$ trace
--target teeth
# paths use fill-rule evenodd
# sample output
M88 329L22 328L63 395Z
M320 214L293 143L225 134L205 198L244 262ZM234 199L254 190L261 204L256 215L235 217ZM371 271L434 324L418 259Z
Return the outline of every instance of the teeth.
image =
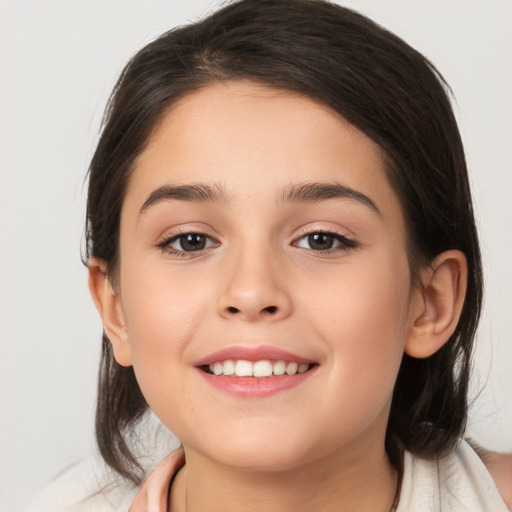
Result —
M249 361L242 360L238 360L236 363L235 368L235 375L239 377L249 376L253 376L253 364Z
M254 363L253 368L253 373L254 377L267 377L271 375L273 371L273 367L271 362L267 360L262 360L264 361L258 361Z
M300 374L305 373L309 368L309 364L305 363L301 363L303 364L299 364L297 371Z
M235 374L235 362L231 360L228 360L223 362L223 375L231 375Z
M274 364L273 371L274 375L283 375L286 373L286 369L287 363L284 361L276 361Z
M221 362L216 362L208 366L211 373L217 376L222 375L229 376L235 375L238 377L254 377L261 378L273 376L302 374L309 370L311 365L306 363L288 362L281 360L276 361L264 360L253 362L245 360L228 360Z
M286 367L286 373L289 375L293 375L297 373L298 367L298 363L294 362L289 362Z

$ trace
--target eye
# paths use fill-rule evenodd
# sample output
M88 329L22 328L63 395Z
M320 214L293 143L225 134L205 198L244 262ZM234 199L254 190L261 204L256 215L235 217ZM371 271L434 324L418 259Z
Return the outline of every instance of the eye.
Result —
M345 250L357 247L357 242L337 233L325 232L312 232L301 237L293 244L299 247L319 252L327 253L331 251L339 249L341 250Z
M199 252L218 245L219 244L206 234L190 232L192 233L183 233L169 237L157 245L159 247L166 250L169 254L180 255L184 255L184 253L188 253Z

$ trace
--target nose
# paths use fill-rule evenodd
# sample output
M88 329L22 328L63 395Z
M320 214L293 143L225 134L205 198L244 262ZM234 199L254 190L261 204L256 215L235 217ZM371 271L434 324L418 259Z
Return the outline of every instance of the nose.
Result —
M225 268L218 300L218 310L220 315L229 319L235 318L249 322L282 320L288 317L292 311L292 302L286 282L286 273L275 256L273 258L269 251L248 251L243 254L232 255L232 260Z

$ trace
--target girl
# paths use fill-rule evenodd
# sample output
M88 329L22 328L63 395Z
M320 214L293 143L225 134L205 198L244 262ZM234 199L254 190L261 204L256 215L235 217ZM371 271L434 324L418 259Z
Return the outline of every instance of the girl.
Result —
M464 432L472 345L481 307L482 289L480 254L462 145L442 77L428 61L401 40L357 13L321 0L244 0L230 4L201 22L168 32L141 50L122 72L108 108L105 125L90 167L87 212L88 262L91 292L104 326L97 418L97 440L103 459L122 478L78 506L91 509L198 511L310 511L507 510L512 470L505 459L491 459L488 469L462 437ZM183 444L168 456L138 493L145 476L130 434L144 428L148 407Z

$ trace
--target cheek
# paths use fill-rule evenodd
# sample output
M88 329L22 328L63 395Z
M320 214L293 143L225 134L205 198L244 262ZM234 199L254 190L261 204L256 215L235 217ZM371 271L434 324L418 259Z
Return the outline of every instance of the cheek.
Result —
M322 301L323 307L317 307L314 316L333 355L334 374L344 376L344 380L361 387L361 393L374 393L377 386L384 393L391 393L402 357L409 326L408 322L409 298L409 273L407 264L389 265L384 269L376 264L366 266L345 276L340 285L330 287L327 292L329 299Z
M336 410L334 424L345 425L349 432L363 432L376 422L385 425L396 379L402 359L406 333L408 296L407 291L386 280L370 279L372 273L368 272L368 281L363 282L359 279L353 293L343 295L340 302L340 309L344 313L331 316L332 333L335 335L330 338L333 355L331 373L334 393L326 400L331 404L336 402L340 404ZM339 432L335 429L332 436L337 436ZM353 412L347 416L347 411Z
M183 377L187 375L186 360L187 348L200 327L202 316L202 306L197 299L193 300L186 294L182 294L178 286L164 286L161 280L153 281L146 275L142 284L134 289L134 293L126 293L127 298L124 308L127 321L127 327L134 371L141 390L149 406L168 427L176 427L179 433L181 416L175 412L186 410L192 415L189 404L193 403L186 381Z
M142 387L148 381L159 383L163 380L167 381L175 375L179 365L183 362L183 356L191 340L200 327L204 314L204 303L208 301L208 293L189 293L194 287L194 283L186 279L180 279L175 275L169 280L169 272L155 266L130 271L130 267L127 265L122 289L123 307L134 368Z

